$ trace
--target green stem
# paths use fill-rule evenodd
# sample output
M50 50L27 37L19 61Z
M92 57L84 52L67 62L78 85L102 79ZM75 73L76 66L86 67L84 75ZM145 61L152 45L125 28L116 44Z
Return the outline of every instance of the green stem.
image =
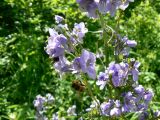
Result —
M91 89L90 85L86 79L85 83L86 82L87 89L89 94L93 100L97 103L99 112L99 115L101 113L100 108L100 104L99 103L93 94Z
M107 67L109 63L109 56L108 52L109 52L108 46L107 35L106 26L103 15L102 16L99 12L99 15L101 26L103 30L103 35L102 40L104 41L105 53L105 61L107 63L105 63Z
M120 50L121 44L120 46L121 42L118 37L117 34L118 32L119 34L119 30L120 26L119 28L120 22L119 24L120 20L120 19L122 15L122 11L120 11L119 15L116 20L117 22L115 29L116 36L117 42L116 44L118 45L115 45L115 51L119 52L116 54L115 55L115 62L118 63L120 61L119 56L120 53L118 53L122 50Z

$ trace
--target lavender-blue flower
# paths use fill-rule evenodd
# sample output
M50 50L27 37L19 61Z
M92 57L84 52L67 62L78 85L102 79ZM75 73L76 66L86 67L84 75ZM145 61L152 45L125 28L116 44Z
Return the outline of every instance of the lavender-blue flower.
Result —
M59 23L63 21L64 19L62 16L56 15L55 16L56 23Z
M99 87L100 85L100 90L102 90L105 86L109 80L109 75L105 72L100 72L98 76L98 79L96 83Z
M97 18L98 14L97 16L96 10L98 9L97 2L96 4L95 0L77 0L75 1L79 4L80 8L83 12L87 12L89 17L96 18Z
M82 51L82 55L80 57L80 62L81 68L84 73L87 73L90 78L95 79L96 78L96 74L95 67L96 58L94 54L94 53L88 51L84 49Z

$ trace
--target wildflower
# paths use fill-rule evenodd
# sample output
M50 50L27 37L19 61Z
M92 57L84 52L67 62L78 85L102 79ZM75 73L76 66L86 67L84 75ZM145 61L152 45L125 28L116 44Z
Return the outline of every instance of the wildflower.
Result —
M118 108L113 108L112 110L111 108L110 115L111 116L119 116L121 114L121 110Z
M116 87L124 85L126 81L125 79L127 79L128 71L128 65L127 64L122 62L122 63L119 64L112 62L109 64L109 72L112 76L112 84Z
M128 7L129 3L130 2L134 2L134 0L127 0L124 2L123 2L120 0L99 0L98 4L98 8L100 12L100 13L105 14L108 12L109 12L112 17L115 15L116 10L120 8L120 9L124 10Z
M128 47L124 47L121 52L122 53L124 57L128 57L129 55L130 48Z
M54 58L55 57L62 56L64 53L64 48L67 41L67 38L63 35L62 34L58 35L58 33L53 29L49 29L50 36L48 40L48 45L47 43L46 50L47 54Z
M60 72L62 72L60 73L64 72L72 71L72 66L71 66L69 61L63 56L60 56L59 59L59 61L54 63L54 68Z
M131 112L135 110L136 109L135 102L135 98L131 92L130 91L126 93L125 93L121 96L123 96L123 102L124 102L122 106L122 112Z
M144 120L148 119L149 115L148 112L144 111L145 112L141 112L139 116L138 120Z
M44 104L46 100L45 97L40 96L42 95L37 95L35 100L33 102L35 108L36 106L37 111L43 111L44 107Z
M115 100L114 102L116 107L120 107L121 105L120 100Z
M130 40L125 36L120 40L125 43L123 44L126 45L129 47L135 47L137 44L138 43L134 40Z
M141 64L137 61L134 60L136 59L131 59L131 65L132 67L130 71L133 77L133 81L137 81L138 79L139 72L138 69L140 65Z
M82 55L80 57L80 62L81 68L83 72L88 74L90 78L95 79L96 77L95 64L96 58L94 54L88 51L83 49L82 51Z
M105 86L107 82L109 79L109 75L107 73L101 72L100 72L98 76L98 81L95 83L98 85L100 85L100 90L102 90Z
M74 72L76 72L76 73L81 71L82 69L82 73L83 72L88 74L90 78L95 79L96 77L95 64L96 58L94 54L86 50L82 50L82 52L81 56L74 59L73 64Z
M55 15L56 24L57 23L59 23L63 21L64 19L64 18L58 15Z
M62 56L64 53L64 49L60 47L56 47L53 45L54 46L50 45L47 45L47 51L46 49L47 54L48 54L52 57L54 58L60 56Z
M142 85L138 85L138 86L134 88L134 91L138 94L143 94L144 92L144 87Z
M109 102L103 102L100 106L102 112L102 116L103 115L109 116L110 114L110 110L111 108L114 104L113 100L109 100Z
M96 0L76 0L79 5L80 5L80 9L84 12L87 12L88 16L93 18L97 18L97 14L96 11L98 7L96 2L94 1Z
M102 9L105 9L105 11L101 13L108 12L109 12L112 17L114 16L116 11L119 7L121 5L121 1L119 0L100 0L100 4L104 4L99 6L104 6L106 7L106 9L102 7ZM102 11L101 8L100 11ZM103 2L102 3L102 1L103 1ZM100 8L101 7L99 7L99 8Z
M124 10L128 7L130 2L134 2L134 0L125 0L125 2L124 2L120 5L120 9Z
M151 91L146 91L144 95L144 98L145 102L150 102L153 96L153 92Z
M100 12L100 13L105 14L108 12L107 5L108 7L109 0L99 0L98 7L98 8Z
M54 99L54 97L49 93L47 94L46 95L46 102L50 104L53 103Z
M88 32L87 28L85 28L85 24L82 22L78 24L76 22L73 29L73 35L75 35L79 43L80 42L81 43L82 42L82 38L83 38L86 32Z
M62 29L65 30L69 30L68 25L66 24L58 24L58 26L57 27Z
M71 108L70 106L67 111L69 117L70 116L76 116L77 115L76 112L76 106L74 104Z
M127 40L126 43L128 47L135 47L137 44L138 43L134 40Z
M75 58L73 62L73 66L74 70L76 73L80 71L81 69L80 57L76 57L78 58Z
M54 38L59 34L53 29L49 28L49 31L50 37Z
M134 40L129 40L126 36L122 38L119 36L119 38L121 41L120 45L121 43L120 47L119 45L120 49L117 49L118 54L119 53L122 53L124 57L128 57L129 56L129 52L131 47L135 47L137 44L138 43Z

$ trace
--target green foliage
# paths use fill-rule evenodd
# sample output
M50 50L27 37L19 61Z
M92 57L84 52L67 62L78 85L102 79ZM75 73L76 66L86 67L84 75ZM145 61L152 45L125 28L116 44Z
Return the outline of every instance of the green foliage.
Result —
M97 31L100 27L99 23L95 20L89 19L84 15L80 11L74 0L26 0L1 0L0 3L0 24L0 87L0 119L18 119L22 120L26 118L33 119L35 114L33 106L33 101L36 95L40 94L51 93L56 98L56 103L53 107L55 112L59 110L61 115L66 115L66 109L73 104L83 104L84 109L89 106L90 97L83 97L87 92L78 95L71 87L71 82L74 78L71 76L65 78L59 79L59 77L52 67L53 64L44 51L45 42L47 39L49 27L54 27L54 15L58 14L63 16L66 18L66 22L69 26L73 26L76 21L78 23L82 21L86 22L89 31ZM160 3L147 0L145 2L141 1L133 4L125 11L121 21L121 33L128 36L131 39L138 41L138 47L132 51L131 55L139 59L142 64L141 71L145 71L141 75L140 82L153 89L155 93L155 99L160 98L160 57L160 19ZM84 47L89 48L93 51L96 51L96 41L100 39L98 35L87 34L84 41ZM92 89L95 90L93 94L102 92L92 82ZM106 19L110 25L114 27L112 23L112 18L110 19L107 15ZM87 101L85 104L81 101ZM56 106L62 106L59 108ZM100 94L98 94L99 98Z

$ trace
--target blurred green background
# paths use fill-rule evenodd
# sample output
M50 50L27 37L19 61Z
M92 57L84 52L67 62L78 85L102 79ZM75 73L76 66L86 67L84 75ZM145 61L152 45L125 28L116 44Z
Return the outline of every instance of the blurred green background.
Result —
M75 0L10 0L0 0L0 119L33 119L35 114L35 110L33 106L33 101L36 95L40 94L44 95L47 93L51 93L56 99L58 101L54 107L53 113L57 110L65 111L67 107L74 103L74 99L76 99L74 91L71 88L71 81L68 77L64 80L59 79L59 75L54 71L52 63L47 54L45 53L44 48L46 46L46 42L48 35L48 28L56 26L55 25L54 15L58 14L62 16L66 19L66 23L71 27L73 27L74 23L83 21L87 23L87 26L90 31L96 31L101 27L97 20L90 19L80 12L76 3ZM122 35L127 35L131 39L138 41L138 45L131 53L131 57L134 57L141 62L140 75L140 83L149 88L152 88L155 94L154 101L160 101L160 0L135 0L135 2L130 4L130 6L124 11L124 15L121 20L120 31ZM89 48L93 51L95 51L96 40L100 39L95 35L87 33L87 34L84 40L84 47ZM106 21L110 26L114 27L115 24L113 18L106 16Z

